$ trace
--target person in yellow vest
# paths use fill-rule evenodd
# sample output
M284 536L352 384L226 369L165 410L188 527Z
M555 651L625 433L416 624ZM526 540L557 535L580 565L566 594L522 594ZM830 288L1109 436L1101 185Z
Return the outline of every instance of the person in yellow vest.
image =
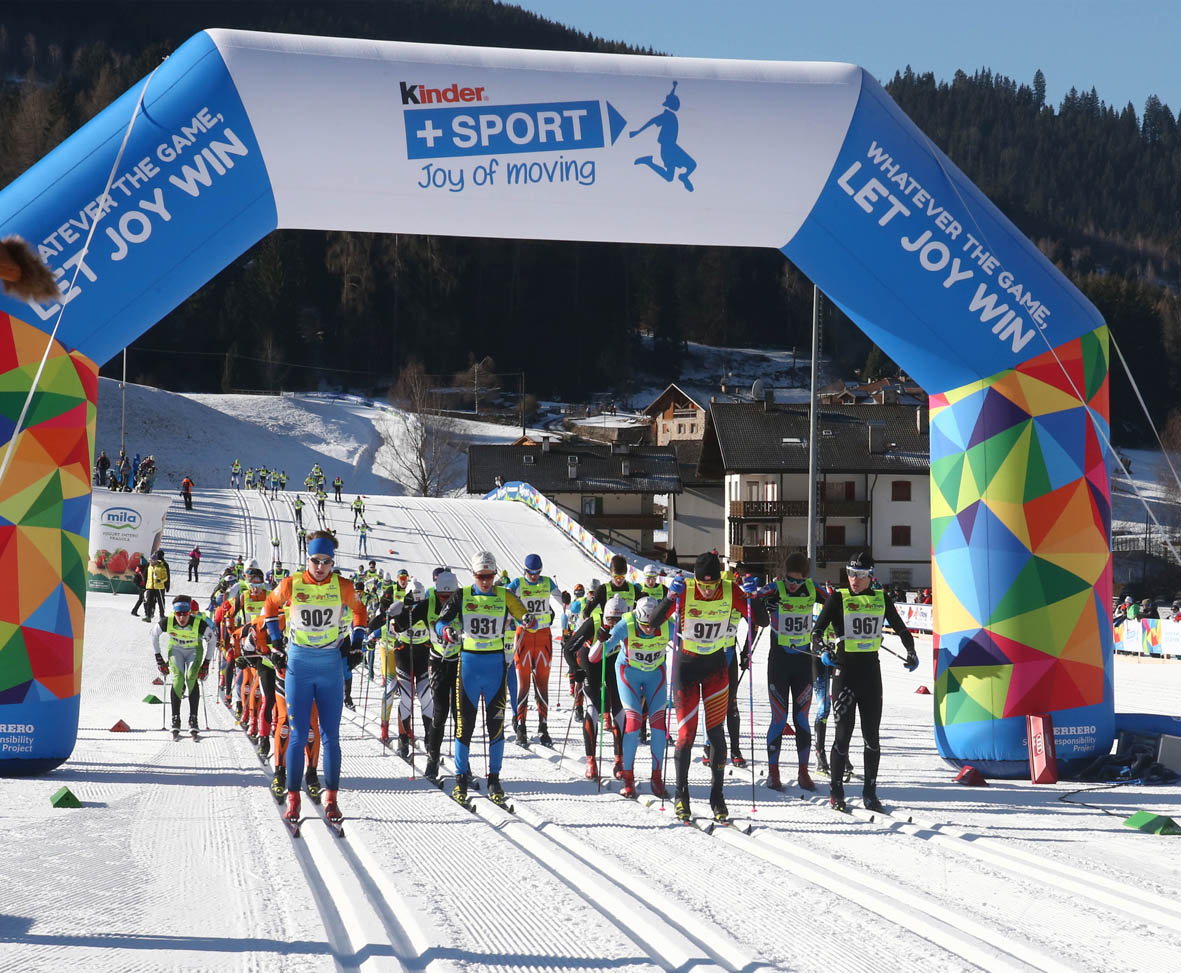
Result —
M548 691L553 652L551 625L564 609L561 590L552 579L542 574L542 558L536 553L525 556L523 575L514 580L508 587L523 603L527 611L537 619L539 626L534 632L518 626L515 639L515 663L518 682L518 703L514 720L518 744L528 746L526 721L530 686L532 681L538 714L538 740L545 747L553 746L548 730Z
M287 800L284 816L293 823L300 818L300 792L304 767L304 747L308 738L313 703L318 713L323 746L325 817L334 824L344 820L338 802L341 757L340 722L344 702L345 674L362 661L368 616L351 582L333 571L337 547L329 531L314 531L308 538L305 570L282 580L268 597L262 614L266 617L267 638L272 651L286 649L285 693L290 720L286 763ZM278 617L287 610L286 635L281 630Z
M235 718L247 728L246 733L257 744L257 709L258 699L257 674L249 656L243 651L244 643L249 634L249 627L252 620L261 613L269 592L262 569L256 560L252 559L246 570L245 575L232 602L231 616L232 632L236 667L239 672L238 682L240 687L239 698L235 706Z
M540 624L525 609L519 598L502 585L497 584L497 562L492 552L482 551L472 556L470 564L475 583L464 587L444 605L435 622L436 634L449 646L458 635L461 648L458 675L457 699L458 722L455 746L456 781L451 797L467 807L467 792L470 775L469 748L481 696L485 702L486 729L489 741L488 798L503 806L505 798L500 778L504 747L504 722L507 668L504 659L508 619L514 619L530 630L536 630Z
M152 644L157 666L162 675L171 675L171 691L172 729L174 737L179 733L181 697L187 694L189 698L189 728L195 738L198 728L197 716L200 695L197 688L198 679L205 680L213 647L214 629L205 616L193 611L193 601L188 594L178 594L173 601L171 614L161 618L151 631Z
M737 612L752 623L763 627L770 622L760 599L750 598L735 582L722 580L720 558L709 551L697 557L693 579L676 578L670 586L669 595L661 604L652 624L660 626L675 609L678 644L672 684L678 723L678 731L675 751L676 783L674 807L678 820L689 821L692 817L689 798L688 777L700 703L705 713L707 737L714 753L725 753L723 722L727 712L730 687L725 650L732 612ZM715 821L728 822L728 811L723 794L725 770L722 760L711 763L710 805Z
M767 673L768 692L771 709L771 720L766 739L768 762L767 786L777 791L782 788L779 764L780 750L790 711L794 728L798 767L798 784L802 790L815 790L809 771L812 736L810 724L810 712L813 696L813 656L811 645L814 605L823 605L826 599L807 576L809 564L806 554L795 550L787 557L783 577L761 591L770 615L773 635L770 640Z
M882 810L875 788L880 759L879 731L883 697L879 655L884 624L889 624L907 651L905 666L911 672L919 666L913 637L899 616L893 603L880 588L872 588L873 557L867 552L862 552L847 563L848 588L833 591L812 627L812 638L826 665L834 669L832 688L832 711L836 724L830 759L830 805L837 810L847 811L844 790L844 771L857 714L860 713L864 750L863 805L869 810ZM830 623L837 639L835 653L826 649L822 634Z

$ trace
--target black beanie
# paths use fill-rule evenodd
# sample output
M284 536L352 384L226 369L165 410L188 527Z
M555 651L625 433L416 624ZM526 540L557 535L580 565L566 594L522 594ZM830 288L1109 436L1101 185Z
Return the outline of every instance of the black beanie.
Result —
M699 555L695 563L694 576L696 580L710 582L719 581L721 576L721 567L720 560L717 554L712 552L706 552Z

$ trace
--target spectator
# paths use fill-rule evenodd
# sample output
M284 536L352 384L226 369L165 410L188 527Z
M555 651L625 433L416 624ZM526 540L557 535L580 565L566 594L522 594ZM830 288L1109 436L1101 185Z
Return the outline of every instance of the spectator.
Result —
M138 616L140 608L145 602L148 561L141 555L138 562L134 567L134 582L138 590L138 598L136 603L131 610L131 614Z
M101 451L96 461L96 477L95 482L97 486L107 486L108 473L111 467L111 462L105 451Z
M195 546L193 550L189 552L188 573L188 581L196 582L199 580L198 575L201 552L199 546Z
M154 609L158 608L160 618L165 619L167 614L164 596L168 591L170 582L169 569L162 549L153 554L147 572L147 596L145 606L145 621L151 622Z
M181 494L185 504L186 510L192 510L192 491L194 484L190 477L185 476L181 485Z
M123 488L128 489L131 475L131 462L124 451L121 448L118 464L118 472Z
M133 481L139 477L139 469L141 465L141 458L139 453L136 453L131 463L131 474Z

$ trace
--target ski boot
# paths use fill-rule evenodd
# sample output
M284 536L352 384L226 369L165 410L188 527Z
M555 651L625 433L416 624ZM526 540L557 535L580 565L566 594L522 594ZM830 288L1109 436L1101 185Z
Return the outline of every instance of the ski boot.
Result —
M817 767L818 773L826 776L830 776L830 770L827 755L820 749L816 750Z
M489 773L487 780L487 794L490 801L500 807L506 807L507 803L504 791L500 783L498 773Z
M284 766L280 766L275 769L273 778L270 785L271 792L277 801L282 801L286 792L286 772Z
M259 757L264 759L269 757L271 741L269 735L264 735L260 737L257 750Z
M725 825L729 822L728 809L723 797L720 793L716 795L711 793L710 803L714 821Z
M663 799L667 798L670 796L663 782L660 768L653 768L650 779L650 787L653 794Z
M424 773L426 778L434 782L438 782L439 757L433 754L427 757L428 759Z
M356 708L350 692L346 692L344 700L344 706L351 711L355 711Z
M589 780L596 780L598 777L598 773L596 757L593 755L586 756L586 763L585 778Z
M778 763L770 763L768 767L767 784L767 788L777 791L782 790L782 785Z
M287 791L286 805L283 816L287 821L297 824L300 818L301 806L301 799L299 791Z
M741 768L746 766L746 761L740 750L734 749L731 754L730 762L734 766Z
M188 727L191 731L194 730L198 730L199 728L197 715L191 714L188 720Z
M460 774L456 778L451 794L452 799L458 803L466 807L468 804L468 783L466 775Z
M305 782L309 796L315 803L319 803L321 795L321 786L317 775L316 768L313 766L307 769L305 776Z
M628 771L626 770L622 772L623 786L620 793L625 798L633 800L637 799L637 792L634 779L634 771Z
M707 767L711 767L711 749L709 744L706 744L703 748L703 754L701 760L702 764Z
M580 700L574 707L573 718L575 722L581 724L585 718L584 706Z
M843 785L840 781L833 780L831 784L829 804L832 809L846 814L848 810L844 792Z
M691 820L691 814L688 790L677 789L674 803L674 811L677 819L688 824Z
M180 733L181 723L179 716L173 716L171 722L171 731L174 740L178 738Z
M526 725L524 720L515 721L516 743L522 747L528 747L529 741Z
M333 824L340 824L343 820L343 815L338 805L336 790L325 790L325 796L324 811L326 819Z
M552 747L553 742L548 732L547 721L543 719L539 721L538 729L539 733L539 743L546 747Z
M815 784L810 775L807 762L800 762L798 771L797 783L801 790L810 791L815 791Z
M622 780L624 771L623 768L623 759L621 755L616 755L614 759L613 771L613 775L616 780Z
M884 808L876 793L876 781L870 781L868 780L864 782L862 794L862 804L865 809L876 812L883 812Z
M242 722L243 707L241 701L237 701L234 706L234 712L235 720L240 726Z
M399 734L398 739L398 755L404 759L408 759L410 752L409 736L406 734Z
M390 742L389 726L388 722L381 722L380 738L381 744L388 746Z

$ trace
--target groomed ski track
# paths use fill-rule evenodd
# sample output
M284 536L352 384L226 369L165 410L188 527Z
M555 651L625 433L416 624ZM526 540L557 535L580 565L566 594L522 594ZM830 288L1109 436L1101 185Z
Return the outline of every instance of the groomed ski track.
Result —
M882 799L907 806L895 816L840 816L794 786L792 740L784 739L784 793L755 787L758 810L752 814L750 769L731 768L725 792L736 827L707 835L673 822L671 808L647 807L648 748L641 744L636 771L642 801L633 804L583 778L582 737L575 726L558 767L571 710L555 657L549 725L557 750L506 743L502 777L517 815L495 808L476 791L472 815L420 776L426 760L418 753L415 770L377 742L381 685L354 682L358 710L342 722L346 839L336 839L305 795L302 838L290 839L266 786L270 773L206 682L209 733L176 742L158 729L159 709L140 703L154 676L147 626L127 614L131 598L90 595L81 733L75 756L48 780L0 782L7 846L41 850L12 856L0 896L0 969L148 970L467 969L753 970L762 965L794 969L1173 969L1181 938L1177 859L1154 852L1162 840L1120 830L1118 819L1054 800L1055 792L1018 784L978 794L956 788L931 745L929 698L912 695L924 672L908 675L885 660ZM537 551L565 588L605 573L539 515L520 504L368 497L369 555L357 556L348 492L343 503L304 507L305 527L331 526L343 540L339 560L349 572L370 555L386 568L406 567L425 582L439 562L463 569L474 549L489 548L514 575L526 553ZM220 567L239 554L269 563L275 536L285 564L297 562L291 494L200 490L192 513L173 503L164 542L173 570L172 594L184 589L185 554L197 542L205 554L201 583L187 587L205 601ZM754 678L756 754L768 723L763 640L740 690L743 752L750 758L747 679ZM46 796L64 782L86 803L80 811L44 811ZM694 811L708 815L708 771L695 760L691 778ZM472 743L473 771L483 776L485 744L479 727ZM105 729L123 717L135 732L115 735ZM1141 790L1141 807L1162 795Z

